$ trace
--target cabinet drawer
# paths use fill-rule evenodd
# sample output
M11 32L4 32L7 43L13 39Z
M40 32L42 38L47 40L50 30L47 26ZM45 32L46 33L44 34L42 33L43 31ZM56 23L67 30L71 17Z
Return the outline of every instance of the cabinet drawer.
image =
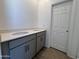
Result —
M29 35L31 36L27 36L19 38L18 38L15 40L9 42L9 49L12 49L22 44L24 44L24 43L29 41L36 37L36 35Z

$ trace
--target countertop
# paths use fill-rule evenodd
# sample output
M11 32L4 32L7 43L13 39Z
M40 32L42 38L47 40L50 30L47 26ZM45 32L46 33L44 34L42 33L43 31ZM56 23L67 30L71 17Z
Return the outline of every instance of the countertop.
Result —
M0 43L8 41L13 40L17 38L18 38L29 35L34 34L40 32L45 31L45 29L33 29L29 30L24 30L18 31L8 32L4 32L0 33ZM23 34L20 34L21 33L23 32ZM17 34L16 35L16 33L17 33ZM18 33L19 33L19 34L18 34Z

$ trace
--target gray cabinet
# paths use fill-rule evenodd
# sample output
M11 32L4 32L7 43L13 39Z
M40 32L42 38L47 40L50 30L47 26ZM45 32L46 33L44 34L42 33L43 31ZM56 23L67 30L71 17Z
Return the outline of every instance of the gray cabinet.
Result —
M36 53L36 35L31 35L33 36L24 37L24 41L23 38L21 40L13 41L15 42L10 42L9 47L10 45L10 59L32 59L32 58ZM17 45L17 42L21 42L19 43ZM27 41L26 42L26 40L27 40ZM13 44L14 43L16 44Z
M26 43L28 44L24 44L15 48L11 50L10 51L10 59L31 59L30 56L30 44Z
M33 55L34 57L36 53L36 38L37 37L33 38L28 42L27 42L20 46L18 46L15 48L11 50L10 51L10 59L32 59Z
M10 57L5 57L1 59L32 59L32 58L36 53L36 34L32 34L34 35L31 35L19 38L16 39L11 41L5 42L1 44L2 46L2 55L8 55Z
M44 32L37 33L37 52L38 52L44 47L45 41L45 32L46 34L45 30Z
M5 56L6 55L10 57L4 57L1 59L32 59L35 55L36 53L40 51L40 49L44 47L45 37L45 33L47 32L44 31L42 32L41 32L34 34L23 37L19 38L9 41L1 43L2 55Z

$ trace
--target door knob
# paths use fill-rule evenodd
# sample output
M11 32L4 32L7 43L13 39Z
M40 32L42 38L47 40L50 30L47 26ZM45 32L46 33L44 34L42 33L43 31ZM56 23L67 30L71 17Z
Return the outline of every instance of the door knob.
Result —
M67 29L66 32L69 32Z

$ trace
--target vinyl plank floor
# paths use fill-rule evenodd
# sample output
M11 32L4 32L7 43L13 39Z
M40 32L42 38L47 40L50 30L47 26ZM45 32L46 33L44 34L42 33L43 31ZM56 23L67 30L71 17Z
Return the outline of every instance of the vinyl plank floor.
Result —
M49 49L45 48L41 50L33 59L72 59L70 58L69 58L66 54L62 52L52 48L47 48Z

